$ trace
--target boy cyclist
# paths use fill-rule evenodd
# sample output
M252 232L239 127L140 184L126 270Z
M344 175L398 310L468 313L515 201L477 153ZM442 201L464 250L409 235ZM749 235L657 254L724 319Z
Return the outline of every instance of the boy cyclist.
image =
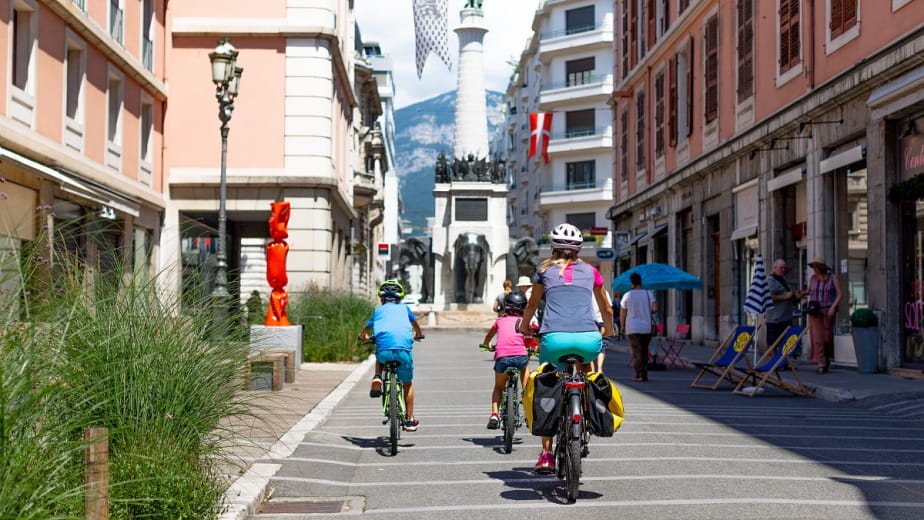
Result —
M404 430L410 432L417 431L419 421L414 417L413 368L412 350L414 339L424 339L421 329L409 307L401 302L405 294L403 287L396 279L385 280L379 287L378 292L382 305L374 310L372 316L359 335L360 340L365 341L370 338L370 332L374 332L376 347L376 367L370 390L370 398L381 397L383 385L381 375L384 364L390 361L396 361L400 363L396 371L397 379L402 382L407 414Z
M520 372L521 388L525 388L527 378L528 352L523 336L517 329L527 302L525 296L515 291L507 294L503 300L503 316L499 317L487 332L481 347L488 347L492 338L497 334L497 340L494 352L494 365L495 379L492 397L492 411L487 424L487 429L497 429L499 425L499 405L507 378L505 370L509 368L517 368Z

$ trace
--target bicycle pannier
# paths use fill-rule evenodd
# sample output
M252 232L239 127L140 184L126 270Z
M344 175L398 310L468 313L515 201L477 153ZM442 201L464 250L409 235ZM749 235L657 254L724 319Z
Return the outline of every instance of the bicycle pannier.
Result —
M555 365L548 363L542 363L537 370L530 373L524 392L523 403L527 425L534 436L553 436L557 433L559 420L562 414L564 383L558 376Z
M605 437L610 437L617 431L624 419L624 411L621 393L611 380L601 373L590 371L587 375L588 387L586 407L585 412L590 433L596 436Z

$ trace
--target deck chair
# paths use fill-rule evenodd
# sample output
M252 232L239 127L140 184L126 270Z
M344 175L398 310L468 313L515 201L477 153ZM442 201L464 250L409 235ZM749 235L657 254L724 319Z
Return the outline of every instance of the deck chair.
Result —
M753 397L767 384L798 395L812 396L813 392L804 385L799 375L792 357L806 331L803 327L790 326L755 364L753 368L747 370L748 378L743 378L734 389L734 393ZM793 374L794 382L785 380L781 377L780 371L785 368ZM752 378L756 381L748 385Z
M671 367L680 367L684 366L680 356L688 338L689 338L690 328L690 324L678 324L675 328L674 336L669 340L664 347L664 360L667 365Z
M740 326L733 330L717 348L710 359L704 362L698 361L692 361L693 365L701 370L690 385L691 388L702 388L714 390L725 380L736 385L746 377L750 364L746 356L754 341L762 325L757 327L751 326ZM699 382L707 374L712 374L718 378L710 385ZM736 366L743 359L746 365L743 369Z

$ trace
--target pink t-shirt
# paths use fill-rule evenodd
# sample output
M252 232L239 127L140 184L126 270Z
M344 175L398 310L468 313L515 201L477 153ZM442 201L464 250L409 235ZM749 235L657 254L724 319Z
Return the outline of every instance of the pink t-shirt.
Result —
M494 359L510 356L526 356L527 352L524 340L524 336L518 332L516 328L517 324L522 318L519 316L504 316L496 319L492 327L496 332L496 345Z

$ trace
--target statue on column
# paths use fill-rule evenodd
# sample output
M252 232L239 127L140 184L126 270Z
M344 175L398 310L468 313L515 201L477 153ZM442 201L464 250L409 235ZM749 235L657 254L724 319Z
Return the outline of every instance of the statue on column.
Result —
M448 183L451 179L451 169L446 157L445 153L441 151L438 155L435 171L435 179L436 183Z
M286 259L289 247L285 239L288 238L287 225L290 214L290 202L272 202L272 213L269 222L270 235L273 241L266 246L267 264L267 280L272 290L268 309L264 325L269 326L287 326L291 325L287 317L286 308L288 301L288 295L285 287L288 282L286 267Z
M465 7L467 9L481 9L483 4L483 0L467 0Z

